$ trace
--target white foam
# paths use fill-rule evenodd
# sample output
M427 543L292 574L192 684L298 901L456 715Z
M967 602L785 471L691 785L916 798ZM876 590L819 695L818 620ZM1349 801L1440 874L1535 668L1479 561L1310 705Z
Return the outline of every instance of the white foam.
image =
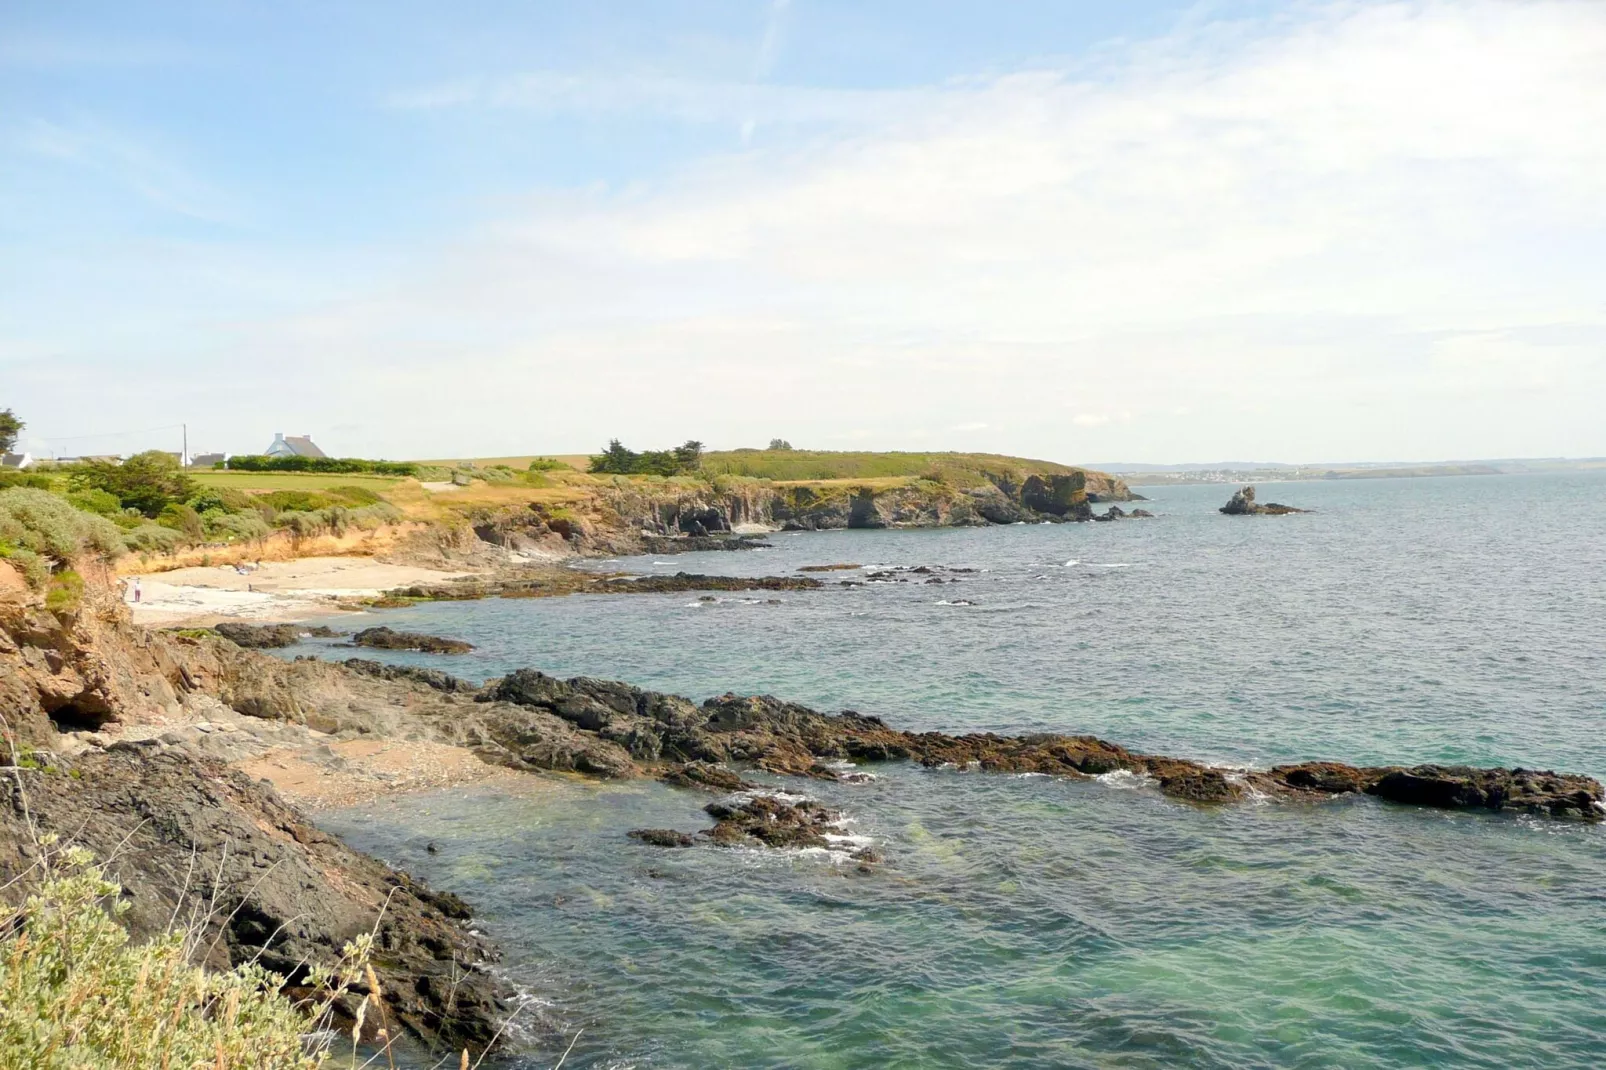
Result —
M934 604L944 606L969 607L974 606L975 603L962 599L950 601L948 600L939 600Z
M1152 782L1152 778L1146 774L1123 769L1119 769L1095 776L1096 780L1109 787L1124 790L1131 790L1145 787Z
M1073 559L1066 562L1063 567L1071 567L1079 564L1079 560Z

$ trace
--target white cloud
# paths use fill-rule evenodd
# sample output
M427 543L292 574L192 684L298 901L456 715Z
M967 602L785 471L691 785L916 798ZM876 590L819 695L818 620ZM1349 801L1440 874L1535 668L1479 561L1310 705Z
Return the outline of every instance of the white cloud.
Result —
M407 421L375 447L398 453L494 452L581 446L617 434L648 443L695 436L723 445L766 442L779 411L794 444L843 440L893 447L932 426L989 431L965 444L1053 457L1348 459L1606 452L1599 412L1606 395L1606 327L1598 271L1606 253L1606 99L1606 6L1594 2L1341 3L1266 20L1206 24L1158 41L1101 51L1098 63L886 91L705 83L647 75L609 79L543 73L461 82L394 98L397 106L649 115L793 129L791 136L702 161L656 185L537 192L368 300L308 309L294 320L242 326L247 351L341 370L329 387L397 412L428 411L429 441ZM430 388L447 360L498 387L455 410ZM533 429L519 417L547 394L567 400Z

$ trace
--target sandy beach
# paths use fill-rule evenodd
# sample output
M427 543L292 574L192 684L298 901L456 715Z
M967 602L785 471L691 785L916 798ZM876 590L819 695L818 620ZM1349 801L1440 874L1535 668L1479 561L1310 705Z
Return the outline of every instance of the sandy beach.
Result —
M186 568L155 574L123 577L123 596L138 623L154 626L192 624L202 626L222 620L241 619L268 622L298 620L316 615L349 612L357 599L373 597L395 587L441 582L471 574L381 563L365 557L310 557L290 561L265 562L243 574L232 565ZM140 601L133 603L133 587L136 577L140 586Z

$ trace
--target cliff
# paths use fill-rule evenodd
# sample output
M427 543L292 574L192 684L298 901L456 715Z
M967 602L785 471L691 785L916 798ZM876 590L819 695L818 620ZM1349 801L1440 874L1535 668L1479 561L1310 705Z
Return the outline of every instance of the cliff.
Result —
M1105 474L1070 468L1054 474L1002 469L977 475L974 482L946 474L940 479L894 477L776 482L768 479L722 475L710 479L615 479L599 482L593 491L556 505L541 502L476 510L469 519L480 539L517 550L617 554L656 548L653 538L816 530L956 527L1049 522L1080 522L1094 519L1093 502L1134 500L1125 483Z

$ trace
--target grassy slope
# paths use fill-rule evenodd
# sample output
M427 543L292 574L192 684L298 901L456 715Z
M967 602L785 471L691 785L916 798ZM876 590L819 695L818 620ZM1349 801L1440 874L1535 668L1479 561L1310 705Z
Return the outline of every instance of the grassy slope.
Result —
M570 465L573 470L539 473L530 483L492 484L476 480L468 486L441 491L426 490L416 479L367 475L270 472L191 471L202 485L261 492L296 489L313 491L352 485L370 488L416 520L440 520L474 510L537 503L552 505L578 504L594 498L599 487L620 477L588 475L583 471L588 459L581 455L531 455L519 457L441 459L419 463L449 467L470 463L479 469L502 464L521 472L535 456L552 456ZM814 486L829 492L866 486L881 490L892 489L923 477L937 477L954 487L984 483L984 473L1007 473L1019 480L1032 473L1053 474L1075 471L1073 467L1051 462L992 454L941 452L883 452L734 450L706 453L703 468L708 475ZM646 486L667 482L655 477L630 477Z

